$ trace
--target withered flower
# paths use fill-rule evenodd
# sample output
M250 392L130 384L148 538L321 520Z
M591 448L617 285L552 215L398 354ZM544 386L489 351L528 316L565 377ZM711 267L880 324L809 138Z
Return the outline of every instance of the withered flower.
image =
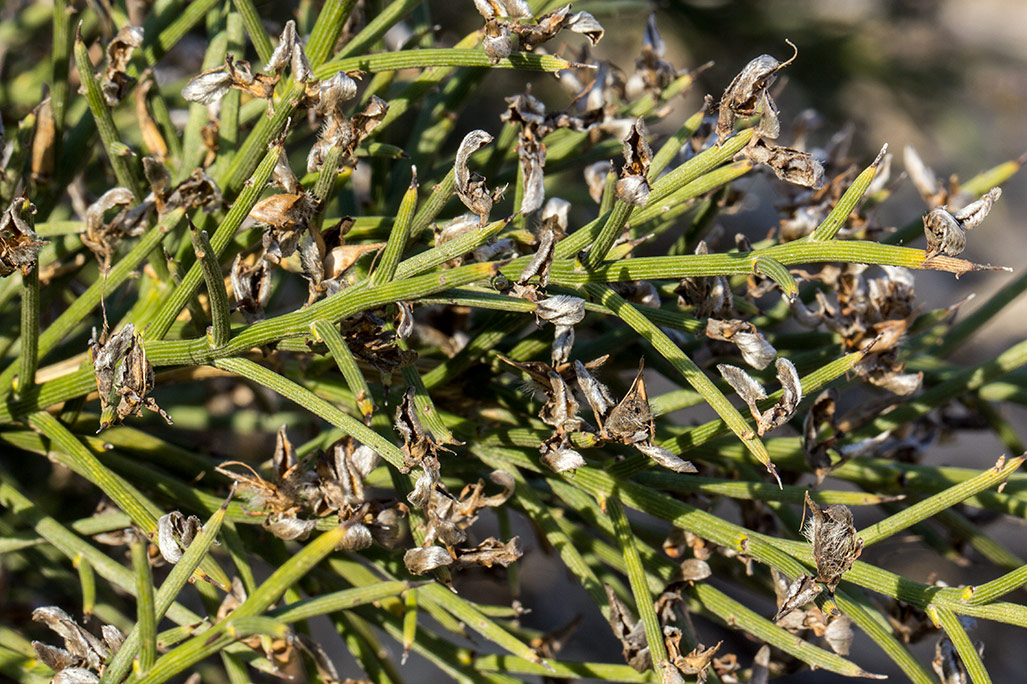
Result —
M497 188L490 193L486 185L486 178L468 169L468 164L472 154L493 140L493 136L482 130L474 130L466 135L459 146L454 165L455 183L456 192L462 203L472 212L479 217L479 225L484 226L487 222L493 206L504 194L506 187Z
M730 284L725 276L720 276L692 277L681 279L679 286L675 290L679 296L679 305L684 306L690 305L694 307L694 312L697 317L715 316L728 319L733 311L733 302ZM709 254L708 246L704 240L698 243L694 253L699 256Z
M827 389L817 396L806 417L803 426L802 447L808 464L817 478L818 484L825 478L832 468L831 459L828 452L840 436L838 432L835 417L837 398L837 391L833 389ZM820 431L826 427L832 432L821 440Z
M928 206L933 207L946 203L949 192L941 186L933 170L925 163L912 145L905 145L903 152L903 160L906 172L915 187Z
M569 295L555 295L536 302L536 317L557 326L571 326L581 322L585 315L585 300Z
M142 407L159 414L170 425L173 421L148 394L154 387L154 371L130 322L104 342L96 336L95 330L89 344L101 406L100 431L114 424L120 423L130 415L142 416Z
M554 233L556 239L560 239L566 235L569 227L569 211L571 207L571 203L561 198L554 197L547 200L542 209L541 216L542 225L541 230L546 232L550 231Z
M774 622L778 622L791 612L811 603L822 592L822 588L810 575L802 574L789 585L784 593L778 600L779 608L776 614L770 619Z
M779 135L780 128L777 109L769 90L780 70L792 62L797 57L797 49L789 42L795 52L792 57L783 63L771 56L764 54L750 61L746 66L730 83L720 100L717 127L718 140L722 141L733 132L736 119L750 117L760 113L761 119L756 131L763 137L774 139Z
M233 296L236 302L234 309L240 311L247 322L251 323L262 318L264 309L269 300L271 283L268 262L262 258L256 258L252 264L247 264L240 253L234 260L230 275Z
M112 107L118 104L129 89L137 80L126 73L134 49L142 45L144 31L142 27L129 25L122 27L106 48L107 65L103 80L100 85L101 92L107 104Z
M618 200L636 206L643 206L648 202L650 191L649 183L647 178L652 157L652 152L646 139L647 131L643 120L640 116L635 122L627 136L623 141L623 149L625 162L621 170L621 176L615 186L615 193Z
M472 549L457 549L457 567L480 566L490 568L494 565L499 565L503 567L507 567L523 555L519 538L514 536L508 542L504 543L493 537L489 537Z
M648 400L644 377L644 363L640 363L639 370L627 394L609 413L602 427L602 436L606 439L626 444L633 444L649 440L653 430L652 415Z
M767 367L777 354L776 350L752 324L741 320L720 320L713 318L709 318L705 332L706 336L711 339L729 342L735 344L741 353L744 360L751 366L760 370Z
M609 621L615 637L622 643L622 653L626 663L640 673L650 669L652 663L651 656L642 621L634 619L628 607L616 594L610 585L604 584L610 608Z
M666 642L669 662L679 674L697 676L697 681L701 683L707 679L707 672L715 655L723 642L719 642L711 647L705 647L702 643L697 644L696 648L683 656L680 652L680 646L681 632L678 628L664 627L665 637L669 632L672 636L666 637ZM664 664L663 682L667 681L669 668Z
M552 471L558 473L568 471L572 471L585 466L586 464L581 454L570 446L568 442L557 438L555 442L551 440L547 440L540 445L541 462Z
M642 442L638 442L633 444L635 448L661 466L675 472L682 473L694 473L698 472L696 467L692 462L682 459L667 449L658 445Z
M681 575L682 580L688 582L696 582L701 581L711 576L712 572L710 567L706 561L694 558L684 560L680 565Z
M831 618L822 636L833 651L839 655L845 656L849 655L852 641L854 637L851 618L843 615L841 616L835 616Z
M592 45L597 44L602 38L605 32L594 16L587 12L570 13L571 5L567 4L537 18L537 24L514 24L510 27L519 37L521 45L524 49L529 50L555 37L561 30L566 29L586 36Z
M43 623L64 640L65 650L38 642L32 642L33 647L40 659L58 674L67 673L63 680L69 682L95 682L99 679L91 670L102 672L108 658L117 652L125 637L115 626L105 624L101 630L104 639L98 638L78 624L70 615L57 606L35 608L32 614L33 621Z
M628 84L628 92L638 92L638 81L642 87L640 88L658 95L678 76L678 71L673 65L664 59L666 52L666 46L658 30L655 13L651 13L648 18L643 36L643 40L641 56L636 61L636 73Z
M194 514L187 517L178 511L173 511L158 518L158 547L164 560L171 564L175 564L181 559L183 552L202 531L202 523Z
M14 198L0 217L0 277L5 277L20 269L22 275L27 275L38 262L38 255L40 247L48 242L42 239L34 232L32 219L36 207L23 198Z
M936 644L935 655L931 663L932 668L938 676L942 684L970 684L972 680L961 657L956 650L952 642L947 636L942 636ZM983 656L984 646L983 642L979 642L973 647Z
M575 338L574 327L569 325L557 325L554 330L554 338L551 355L551 365L558 366L567 363L574 344Z
M343 157L347 165L354 166L356 162L356 149L386 117L389 107L388 103L376 95L372 95L361 112L356 113L347 120L338 105L331 109L315 143L307 157L307 171L312 172L318 170L332 147L339 147L343 152Z
M929 258L939 254L950 256L957 256L964 250L966 239L965 232L979 226L987 216L1002 193L1001 188L995 187L976 201L957 211L951 213L946 205L936 207L929 212L923 220L925 233L927 240L927 254Z
M584 177L588 190L590 196L597 204L601 203L607 175L615 170L612 163L608 161L601 161L588 165L584 170Z
M241 60L237 61L230 53L226 58L223 66L205 71L191 79L182 90L182 97L188 101L211 104L221 99L230 89L234 88L250 94L259 99L267 100L270 113L274 88L280 78L278 74L271 76L261 73L253 74L249 62Z
M745 402L757 424L757 431L760 436L786 422L793 416L802 397L801 384L794 366L789 360L779 357L775 363L778 379L782 385L782 396L771 408L761 412L758 406L758 402L767 398L765 389L742 369L728 364L720 364L716 367L724 378Z
M742 154L754 163L763 165L771 169L779 180L819 190L824 184L824 169L821 163L806 152L799 150L772 144L758 137L753 143L743 149Z
M105 271L109 270L111 261L118 244L125 235L120 228L124 225L117 219L123 216L124 212L108 223L104 221L104 213L117 206L127 207L137 199L129 188L117 187L106 192L89 207L84 218L84 231L81 236L81 240L95 255Z
M438 546L429 546L411 549L405 552L403 561L408 571L415 575L422 575L441 567L451 565L455 560L445 548Z
M521 272L517 282L522 286L527 285L529 280L534 276L538 276L538 286L545 288L548 284L549 274L554 256L554 250L557 239L555 230L549 227L544 229L538 241L538 247L534 256Z
M802 531L813 546L813 554L819 575L815 580L825 584L829 592L833 594L843 575L860 555L863 545L863 540L857 537L851 511L845 505L837 504L821 507L812 501L807 491L805 502L813 517Z
M304 83L313 80L314 76L312 68L306 56L302 45L297 36L295 21L289 20L286 24L280 37L279 43L270 57L264 71L279 75L283 74L287 65L291 65L291 71L294 80L300 83Z

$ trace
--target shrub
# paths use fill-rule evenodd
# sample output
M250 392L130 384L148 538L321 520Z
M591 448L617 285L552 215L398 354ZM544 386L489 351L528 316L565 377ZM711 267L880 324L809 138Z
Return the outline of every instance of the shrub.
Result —
M4 29L21 45L53 27L51 58L34 65L12 52L19 88L5 91L9 141L0 189L2 203L0 433L8 454L0 471L0 544L7 587L0 669L19 681L158 682L183 674L242 683L260 672L339 682L334 660L345 646L371 682L401 682L408 651L459 682L590 677L606 681L759 681L806 666L847 676L874 677L850 644L861 631L913 682L935 681L908 645L928 635L938 643L931 667L945 682L988 681L972 620L1027 624L1024 605L1002 600L1024 582L1026 565L976 524L963 507L1019 517L1026 491L1016 456L979 471L920 462L940 438L969 430L991 429L1015 455L1023 448L992 402L1021 389L1027 341L973 368L951 363L950 355L1025 287L1022 275L958 323L951 308L924 311L915 299L915 269L979 277L992 268L964 260L1016 161L946 186L907 148L904 166L929 208L895 230L873 212L892 192L888 146L870 163L849 157L844 136L819 151L802 140L785 147L771 85L794 58L754 57L704 109L682 119L673 106L698 75L668 62L656 22L627 26L645 38L632 74L589 56L605 30L593 14L543 2L474 0L484 23L450 48L436 47L422 2L305 4L270 36L250 0L107 4L80 11L58 0L51 15L30 4L10 10ZM579 619L616 637L624 656L593 649L587 662L560 654L578 622L541 624L524 615L531 604L565 604L564 587L534 585L522 604L522 557L549 551L595 606ZM943 555L969 544L998 569L990 580L962 588L925 583L888 571L887 558L863 552L912 528ZM725 238L715 219L742 206L738 178L760 174L778 194L779 219L760 241ZM457 115L500 69L556 73L566 94L515 92L469 128ZM712 644L718 623L755 640ZM561 40L586 46L574 60L549 53ZM307 621L327 615L336 634L313 636ZM485 580L493 599L472 601L474 582ZM662 119L677 131L657 137L646 126ZM188 53L206 35L202 66ZM884 511L871 525L856 506Z

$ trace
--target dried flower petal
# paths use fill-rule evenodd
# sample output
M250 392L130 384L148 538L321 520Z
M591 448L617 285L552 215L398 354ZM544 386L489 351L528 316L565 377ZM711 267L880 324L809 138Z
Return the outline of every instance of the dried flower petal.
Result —
M548 229L541 234L537 250L534 257L523 270L517 282L522 285L526 285L530 278L537 275L539 286L544 287L548 286L549 272L553 262L556 239L556 234L554 230Z
M608 173L612 172L613 166L609 161L600 161L585 167L584 172L585 181L588 187L589 195L597 204L601 203L605 185L605 180Z
M303 520L281 513L271 514L265 521L263 526L277 537L286 541L305 540L317 525L317 520Z
M101 680L96 674L87 669L76 667L71 667L60 671L51 679L51 684L96 684Z
M574 327L565 325L557 325L554 331L554 340L552 348L551 360L552 366L558 366L568 362L570 353L573 347L575 339Z
M648 201L650 190L647 177L652 156L651 150L646 139L647 133L643 118L639 117L635 122L629 134L623 141L625 163L621 171L621 177L617 182L615 188L617 199L635 206L644 206Z
M158 546L162 556L167 563L175 564L181 559L184 550L188 548L192 541L202 530L202 524L196 516L192 515L185 517L180 511L174 511L159 517L158 522Z
M960 210L953 213L944 205L933 208L924 219L924 227L927 240L927 253L929 258L939 254L950 256L956 256L962 252L966 241L965 231L978 227L990 212L995 202L1001 195L1001 189L996 187L971 204Z
M451 565L454 561L453 557L444 548L437 546L412 548L404 554L404 563L408 571L415 575L422 575L440 567Z
M802 186L818 189L824 186L824 169L820 162L813 158L809 153L799 150L771 144L762 139L756 139L753 144L748 146L743 150L743 154L754 163L769 167L780 180Z
M781 399L759 417L758 424L758 432L760 436L788 421L794 414L802 398L801 383L794 365L787 359L782 357L777 359L775 366L777 370L777 378L781 382L783 391Z
M142 45L144 32L142 27L128 25L121 28L106 48L107 66L104 77L100 85L101 91L107 104L112 107L118 104L136 80L126 73L134 49Z
M90 668L97 671L110 654L105 644L92 634L80 626L73 618L60 608L55 606L35 608L32 614L33 621L41 622L63 639L68 653ZM68 668L64 672L76 668Z
M541 462L552 471L558 473L568 471L572 471L585 466L586 464L581 454L568 446L558 445L550 445L545 442L540 446Z
M923 199L932 207L940 203L939 201L943 196L943 191L932 169L925 164L913 146L907 144L903 151L904 166L910 179Z
M505 186L498 188L491 193L487 190L484 177L476 173L472 173L467 166L473 153L493 140L491 135L481 130L474 130L466 135L459 146L454 165L455 181L455 187L457 195L466 207L479 217L479 225L484 226L487 222L494 203L500 199L505 191Z
M756 402L767 398L765 389L744 370L735 366L724 364L718 364L717 369L728 383L745 402L756 417L759 413Z
M608 584L603 584L610 607L610 611L608 619L615 637L622 643L622 653L626 663L639 672L644 672L650 668L652 663L650 652L646 639L643 625L641 620L634 620L629 608L616 594Z
M696 467L689 461L682 459L663 447L652 444L647 444L643 442L637 442L632 445L646 456L652 459L661 466L678 473L693 473L697 472Z
M458 549L457 563L458 567L479 566L490 568L496 565L507 567L523 555L519 537L514 536L508 542L504 543L493 537L489 537L472 549Z
M36 207L22 198L14 198L0 218L0 276L8 276L19 268L23 275L27 275L33 266L38 263L38 253L41 246L48 243L34 232L31 221Z
M554 295L536 303L536 316L556 326L570 326L581 322L585 315L585 300L569 295Z
M783 63L769 55L762 55L750 61L728 86L720 100L717 127L718 140L722 141L733 132L736 119L761 114L762 118L757 130L761 136L773 139L779 135L778 111L769 93L769 88L776 78L777 72L792 62L797 54L797 50L792 57Z
M809 575L803 574L794 580L788 587L780 603L779 610L772 619L773 623L779 621L790 612L810 603L821 593L822 587Z
M851 644L854 637L851 618L844 616L837 616L831 620L824 634L824 638L833 651L839 655L845 656L849 655Z

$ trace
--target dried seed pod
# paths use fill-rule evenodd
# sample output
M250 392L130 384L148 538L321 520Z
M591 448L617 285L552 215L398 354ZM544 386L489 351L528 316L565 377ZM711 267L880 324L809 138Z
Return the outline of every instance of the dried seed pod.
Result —
M499 187L490 193L486 185L486 179L479 174L470 172L467 165L472 154L479 149L493 140L491 135L481 130L474 130L466 135L459 146L454 165L456 195L467 208L479 217L479 225L484 226L487 222L493 206L502 196L507 186Z
M23 198L14 198L0 217L0 277L5 277L20 269L23 275L27 275L38 262L38 254L40 247L48 242L40 238L33 230L32 219L36 207Z
M317 525L317 520L302 520L285 513L273 513L264 521L263 526L275 536L285 541L305 540Z
M45 644L38 641L33 641L32 646L39 660L56 673L68 668L76 666L81 660L63 649Z
M945 205L935 207L923 218L927 242L927 254L929 258L939 254L950 256L957 256L964 250L966 240L965 231L978 227L990 212L995 202L1001 195L1001 188L995 187L978 200L955 212L951 212Z
M831 461L828 450L838 438L838 434L833 434L822 440L818 439L819 431L825 426L830 429L833 433L837 433L835 414L837 398L837 391L829 388L818 395L804 421L802 444L804 453L808 464L816 476L819 485L831 470Z
M684 561L680 564L681 576L681 580L689 582L696 582L701 581L711 576L712 572L708 563L702 559L691 558Z
M844 573L849 569L862 552L863 540L857 537L851 512L846 506L839 504L821 507L812 501L807 491L805 498L806 505L812 514L812 518L802 532L813 545L813 554L819 575L816 580L825 584L829 592L833 594Z
M373 538L368 527L359 523L346 524L346 532L342 540L337 547L338 550L353 551L359 551L369 548L373 542Z
M510 25L506 22L491 20L486 23L483 41L483 47L492 64L496 64L501 60L507 58L513 51L513 39Z
M117 220L105 224L104 217L105 212L115 207L120 206L126 207L136 201L134 194L128 188L116 187L105 193L88 207L84 219L84 231L81 236L81 240L95 255L105 271L109 269L111 261L118 244L124 236L117 228Z
M851 618L844 616L836 616L831 619L824 633L823 637L833 651L839 655L845 656L849 655L852 641L854 637Z
M906 145L903 151L903 160L907 174L921 196L930 207L942 203L946 194L941 187L933 170L925 164L915 149L912 145Z
M650 440L653 431L652 414L648 400L644 377L644 360L640 364L638 372L627 394L609 413L602 428L602 434L605 439L626 444L633 444Z
M185 517L180 511L173 511L160 517L157 522L158 530L158 547L164 560L171 564L176 564L181 558L183 553L202 530L202 523L196 516L192 515Z
M404 394L402 401L397 409L395 427L402 437L404 441L403 449L406 459L405 465L410 468L419 463L427 456L432 456L437 453L440 447L432 433L424 428L420 420L415 403L416 390L410 386Z
M710 318L707 322L705 333L708 338L732 343L737 346L744 360L751 366L761 370L767 367L777 354L776 350L752 324L739 320L721 320Z
M169 425L173 423L171 419L148 394L154 387L154 371L135 333L133 325L129 323L104 343L98 342L95 331L89 345L101 406L101 415L99 432L113 424L120 423L130 415L140 416L144 407L162 416ZM114 406L115 398L119 402Z
M665 448L652 444L647 444L643 442L637 442L632 445L642 453L653 460L660 465L675 472L682 473L693 473L697 472L697 468L691 462L680 458Z
M408 571L415 575L422 575L440 567L451 565L455 561L447 550L438 546L429 546L411 549L405 552L403 561Z
M797 610L810 603L822 592L822 587L809 575L803 574L794 580L788 587L786 591L779 601L779 609L772 619L773 622L778 622L793 610Z
M529 50L550 40L564 28L586 36L592 45L597 44L602 38L605 30L589 12L581 12L570 14L571 5L568 4L545 14L537 18L537 24L514 24L510 27L519 37L521 45L524 49Z
M574 327L565 325L557 325L554 331L554 339L552 347L551 362L552 366L558 366L568 362L570 353L573 347L575 338Z
M236 61L232 55L227 55L223 66L203 72L190 80L182 90L182 94L185 100L209 104L219 101L232 87L246 92L257 98L267 100L270 114L271 100L275 86L279 79L279 75L270 76L259 73L255 75L251 72L250 65L247 61Z
M791 148L773 145L762 139L756 138L752 144L743 149L742 154L754 163L763 165L771 169L779 180L815 189L823 188L824 182L824 169L821 163L806 152Z
M623 146L625 162L621 170L621 177L615 185L615 192L618 200L625 202L634 206L644 206L648 201L650 189L647 177L652 157L652 153L646 138L647 133L643 118L639 117L635 122L629 134L623 141Z
M137 81L126 73L134 49L142 45L144 31L142 27L129 25L122 27L106 48L107 65L103 80L100 85L101 92L107 104L112 107L118 104L131 86Z
M314 79L313 70L304 52L302 44L298 38L294 20L289 20L284 28L278 45L270 57L265 67L265 71L281 75L287 64L291 66L292 75L294 80L301 83L305 83Z
M762 116L757 132L763 137L774 139L779 135L778 111L769 92L778 72L793 61L797 55L797 49L789 42L795 51L792 57L783 63L769 55L762 55L750 61L742 71L734 78L725 91L719 103L717 130L718 138L721 142L733 132L736 119L753 116L758 113Z

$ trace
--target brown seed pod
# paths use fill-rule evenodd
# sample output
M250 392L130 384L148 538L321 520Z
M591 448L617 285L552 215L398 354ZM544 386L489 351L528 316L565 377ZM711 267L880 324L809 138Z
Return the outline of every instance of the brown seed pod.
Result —
M644 377L644 359L640 364L638 372L627 394L609 413L602 428L602 434L605 439L626 444L632 444L649 440L653 429L651 409L648 400Z
M852 514L848 507L838 504L821 507L812 501L807 491L804 500L813 517L804 530L804 534L813 546L813 554L819 575L815 580L824 584L832 595L844 573L849 570L862 551L863 541L856 536Z

